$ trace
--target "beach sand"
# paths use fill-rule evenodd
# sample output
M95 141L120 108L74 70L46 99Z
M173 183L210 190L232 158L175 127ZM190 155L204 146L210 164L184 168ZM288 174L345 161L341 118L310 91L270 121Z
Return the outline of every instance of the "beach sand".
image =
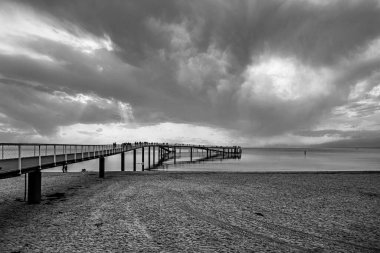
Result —
M253 252L338 252L380 252L380 174L348 173L329 174L305 173L201 173L157 172L106 172L106 179L99 179L97 173L43 173L42 203L38 205L28 205L22 201L24 189L24 177L0 180L0 252Z

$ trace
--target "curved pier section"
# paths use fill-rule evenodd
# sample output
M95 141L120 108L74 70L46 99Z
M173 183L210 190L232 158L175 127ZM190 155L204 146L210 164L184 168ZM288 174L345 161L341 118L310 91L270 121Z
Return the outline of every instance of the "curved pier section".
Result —
M61 166L64 171L68 164L77 163L89 160L99 159L99 178L105 178L105 158L108 156L121 155L121 171L125 171L125 156L126 152L133 152L133 171L137 171L136 160L137 150L141 149L141 161L142 171L144 171L144 163L147 162L147 170L159 167L166 161L173 159L173 163L177 163L178 156L183 152L189 152L189 162L196 161L193 156L194 152L202 151L203 156L196 160L205 160L217 157L228 158L235 158L241 156L242 149L238 146L214 146L183 144L155 143L143 142L145 143L128 143L105 145L85 145L67 144L13 143L0 143L0 179L19 176L24 174L27 179L28 199L28 203L39 203L41 199L41 170ZM147 161L145 160L145 151L148 151Z

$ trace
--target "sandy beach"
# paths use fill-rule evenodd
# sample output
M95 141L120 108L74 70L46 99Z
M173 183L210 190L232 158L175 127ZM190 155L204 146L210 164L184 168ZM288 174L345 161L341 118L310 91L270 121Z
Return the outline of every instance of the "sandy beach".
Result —
M0 252L253 252L338 252L380 252L380 173L350 173L325 174L309 173L230 173L130 172L108 172L105 179L99 179L97 173L43 173L42 203L38 205L28 205L23 201L24 177L0 180Z

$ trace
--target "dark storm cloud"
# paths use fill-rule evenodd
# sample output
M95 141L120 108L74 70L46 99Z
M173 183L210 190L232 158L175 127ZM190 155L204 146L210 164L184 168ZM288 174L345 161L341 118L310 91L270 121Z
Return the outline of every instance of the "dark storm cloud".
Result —
M379 4L378 0L354 1L327 1L277 0L255 1L248 0L228 1L213 0L177 1L156 1L152 0L134 1L79 1L74 3L60 0L38 0L33 2L27 1L21 1L39 10L43 10L64 22L68 20L93 33L102 36L106 33L118 47L118 52L122 55L124 60L132 64L138 64L145 60L150 60L152 50L167 48L169 39L167 34L151 31L146 25L147 19L152 18L165 23L174 23L179 24L185 20L189 22L190 29L197 30L193 39L196 47L206 51L210 44L216 42L219 48L231 50L236 61L243 67L249 63L252 55L260 55L263 51L268 50L287 55L296 55L304 61L313 64L323 65L336 63L340 58L346 56L380 35L378 24L380 23Z
M2 113L8 116L8 124L19 129L26 130L33 130L42 135L47 135L51 134L55 131L57 126L63 126L78 123L96 123L119 122L120 118L118 105L112 101L103 104L101 99L91 101L84 103L74 98L63 92L55 93L45 88L37 87L23 83L7 79L0 79L0 94L8 94L0 99L0 108Z
M63 22L69 21L94 34L102 37L106 32L118 47L116 52L127 62L133 65L137 65L151 57L148 50L166 47L166 40L165 35L152 33L146 29L146 22L149 17L155 17L161 20L169 22L181 22L181 17L180 3L184 1L153 1L149 0L135 1L87 1L67 2L58 0L56 1L41 1L37 0L32 2L26 1L20 1L33 7L38 10L42 10Z
M368 80L380 67L379 55L371 56L370 46L380 37L380 17L379 0L357 1L332 1L272 0L260 1L186 0L90 1L35 0L9 2L31 7L48 25L67 32L79 39L88 35L98 38L110 38L114 50L96 49L93 54L84 54L70 42L64 42L46 37L22 37L17 39L17 45L49 58L41 60L18 54L0 54L0 73L7 81L2 82L2 96L13 97L24 102L17 105L14 98L2 101L1 112L16 124L32 125L40 133L52 134L58 126L78 123L103 123L120 121L120 112L116 113L119 102L130 105L132 117L137 123L150 124L161 122L180 122L241 130L243 135L272 136L312 128L326 118L334 107L346 105L351 90L359 81ZM98 100L85 106L86 113L72 117L69 112L73 108L63 109L45 98L54 96L65 106L64 100L59 100L59 96L75 96L79 94L93 94ZM9 80L14 83L38 83L25 89L9 85ZM379 108L374 105L366 108L368 113ZM373 82L367 87L368 91L378 83ZM110 106L106 106L108 100L113 101Z

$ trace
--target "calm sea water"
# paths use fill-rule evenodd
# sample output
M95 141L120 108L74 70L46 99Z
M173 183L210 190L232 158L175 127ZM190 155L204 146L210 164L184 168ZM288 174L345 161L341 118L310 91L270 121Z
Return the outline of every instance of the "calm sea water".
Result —
M178 171L228 171L245 172L254 171L261 172L268 171L272 172L277 171L372 171L380 171L380 149L352 148L339 148L307 149L306 157L304 154L304 149L293 149L289 148L283 149L271 149L245 148L240 159L215 159L211 161L188 163L179 163L189 161L188 153L182 152L181 157L177 159L178 164L173 164L173 160L168 161L161 167L157 170ZM80 171L84 168L88 171L98 171L98 160L83 162L67 166L69 171ZM107 157L105 163L106 171L120 171L120 154L115 156ZM126 171L132 171L132 152L126 154ZM137 170L141 170L142 166L141 161L141 153L137 153ZM49 169L44 171L60 171L61 167ZM147 168L148 153L145 153L145 166L143 167ZM194 153L194 160L201 157L201 153Z

